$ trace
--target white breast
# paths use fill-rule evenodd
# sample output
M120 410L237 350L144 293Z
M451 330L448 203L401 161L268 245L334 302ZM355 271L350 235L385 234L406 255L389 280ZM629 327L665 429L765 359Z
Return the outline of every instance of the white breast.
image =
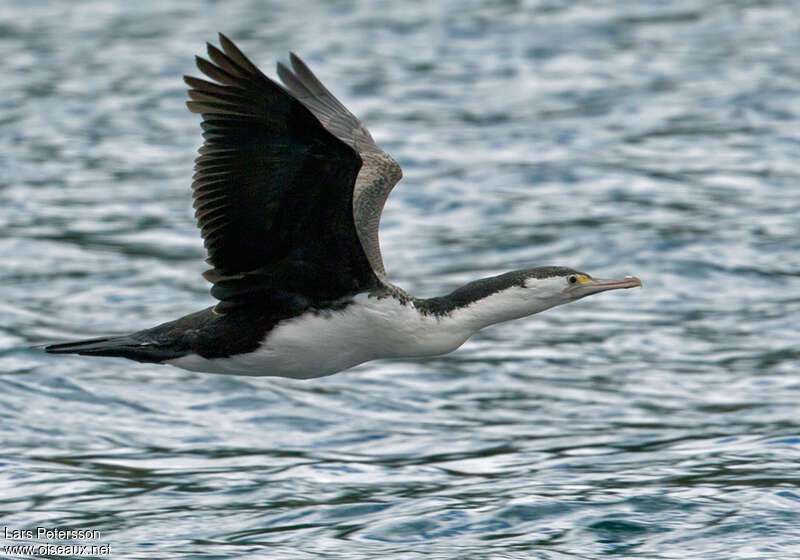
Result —
M224 358L207 359L195 354L167 361L172 365L188 370L256 376L275 376L305 379L329 375L367 361L380 358L430 356L449 352L461 346L474 331L458 321L422 314L410 303L404 304L392 297L377 297L360 294L342 310L311 312L283 321L270 331L256 351Z

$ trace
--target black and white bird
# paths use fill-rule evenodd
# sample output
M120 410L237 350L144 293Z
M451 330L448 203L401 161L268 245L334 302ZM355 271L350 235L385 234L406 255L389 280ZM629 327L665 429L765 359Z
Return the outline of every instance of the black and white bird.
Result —
M46 346L46 352L119 357L206 372L307 379L329 375L373 359L430 356L454 351L477 331L492 324L517 319L600 292L642 286L637 277L603 281L567 267L550 266L525 269L471 282L444 296L427 299L415 298L389 282L382 260L378 236L380 215L387 197L402 175L398 163L378 147L364 125L338 101L297 56L291 55L291 68L279 63L276 69L284 87L269 79L224 35L220 35L221 49L208 44L208 60L197 56L197 66L211 81L187 76L190 111L202 114L204 145L200 148L192 187L197 220L212 268L204 274L218 303L212 307L136 333Z

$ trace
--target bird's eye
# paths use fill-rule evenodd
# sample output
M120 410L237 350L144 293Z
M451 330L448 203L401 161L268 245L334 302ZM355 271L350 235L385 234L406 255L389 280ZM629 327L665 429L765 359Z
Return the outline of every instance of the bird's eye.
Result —
M578 280L577 276L576 275L572 275L568 277L568 282L571 284L575 284Z

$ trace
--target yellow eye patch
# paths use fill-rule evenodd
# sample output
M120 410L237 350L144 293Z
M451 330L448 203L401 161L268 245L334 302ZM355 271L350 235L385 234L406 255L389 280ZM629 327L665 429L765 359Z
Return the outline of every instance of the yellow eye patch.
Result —
M591 281L591 277L587 275L583 274L576 274L579 283L583 284L587 283Z

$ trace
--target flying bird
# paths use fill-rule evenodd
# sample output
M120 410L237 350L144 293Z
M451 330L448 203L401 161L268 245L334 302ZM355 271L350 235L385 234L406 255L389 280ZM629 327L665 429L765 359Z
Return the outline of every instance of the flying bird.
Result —
M199 150L192 187L195 212L211 268L204 274L218 303L210 308L131 334L49 345L44 349L49 353L123 357L142 362L168 364L189 370L217 373L307 379L329 375L373 359L433 356L453 351L483 327L533 314L601 292L643 285L635 276L606 281L563 266L534 267L473 281L444 296L425 299L413 297L388 280L379 245L379 221L386 198L403 173L395 160L377 146L368 130L317 78L297 55L290 54L290 66L279 63L276 70L283 86L268 78L222 33L219 48L208 43L208 59L196 57L197 67L208 79L186 76L190 111L201 114L204 143Z

